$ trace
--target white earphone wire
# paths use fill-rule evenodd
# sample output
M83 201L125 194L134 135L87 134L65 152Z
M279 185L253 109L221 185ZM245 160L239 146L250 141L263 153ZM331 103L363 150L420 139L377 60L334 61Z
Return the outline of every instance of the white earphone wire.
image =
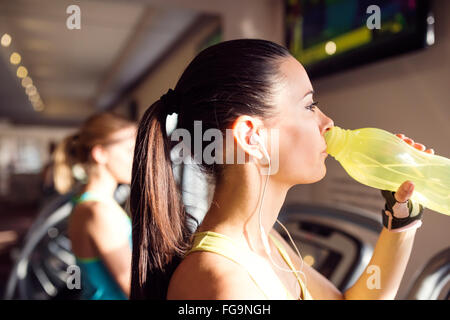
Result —
M281 267L276 264L273 260L268 242L268 238L262 226L262 220L261 211L266 189L267 183L270 175L271 165L271 160L265 147L258 137L255 139L260 145L263 150L268 162L269 169L263 189L263 191L259 208L259 222L261 239L266 250L266 252L270 259L273 265L279 269L288 272L298 272L303 275L305 283L305 288L307 285L307 280L306 276L303 271L303 264L304 262L295 243L292 238L286 227L277 219L277 223L280 224L287 234L291 242L295 249L297 254L301 260L301 265L300 270L293 270Z

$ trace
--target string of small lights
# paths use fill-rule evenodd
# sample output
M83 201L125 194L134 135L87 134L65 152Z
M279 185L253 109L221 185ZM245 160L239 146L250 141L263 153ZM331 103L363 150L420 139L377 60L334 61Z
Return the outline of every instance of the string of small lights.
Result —
M11 52L9 61L12 65L17 67L16 74L19 79L21 79L21 84L23 87L34 110L40 112L44 110L44 104L37 89L32 80L26 67L21 64L22 58L20 54L16 52ZM12 38L9 34L5 33L1 36L0 42L1 46L7 48L12 44Z

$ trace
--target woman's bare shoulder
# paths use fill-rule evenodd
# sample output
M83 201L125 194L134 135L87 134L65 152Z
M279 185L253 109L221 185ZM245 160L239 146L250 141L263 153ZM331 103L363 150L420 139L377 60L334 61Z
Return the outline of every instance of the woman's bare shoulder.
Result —
M78 204L74 207L70 216L70 221L72 224L75 223L79 225L80 224L85 224L92 219L96 211L98 211L95 207L95 203L91 202L84 202L86 203L82 203Z
M99 230L99 226L100 227L104 228L105 226L110 224L110 215L108 215L110 208L105 204L100 202L92 201L88 201L78 204L74 207L69 219L69 228L81 233L86 234L90 234L94 231Z
M109 214L112 210L116 210L116 208L107 203L102 202L98 201L86 201L75 206L71 215L71 219L81 220L85 222L92 223L100 223L105 222L101 220L106 220L111 219L111 214Z
M265 297L249 276L248 272L242 267L236 263L218 254L207 252L193 252L186 257L177 268L171 278L168 290L167 299L172 300L229 300L241 299L245 300L254 299L265 299Z

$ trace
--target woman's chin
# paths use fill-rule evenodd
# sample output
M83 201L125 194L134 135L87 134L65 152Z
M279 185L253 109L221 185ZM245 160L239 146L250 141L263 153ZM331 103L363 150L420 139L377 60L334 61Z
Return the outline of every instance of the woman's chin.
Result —
M303 177L299 179L296 179L295 183L293 183L293 185L304 184L312 184L318 182L324 178L326 174L326 168L319 174L315 176L310 177L306 177L308 178Z
M315 181L309 182L311 183L315 183L321 181L326 175L327 170L325 165L323 165L320 173L314 180Z
M321 178L320 177L319 181L323 179L326 175L327 171L327 169L324 163L323 168L323 172Z

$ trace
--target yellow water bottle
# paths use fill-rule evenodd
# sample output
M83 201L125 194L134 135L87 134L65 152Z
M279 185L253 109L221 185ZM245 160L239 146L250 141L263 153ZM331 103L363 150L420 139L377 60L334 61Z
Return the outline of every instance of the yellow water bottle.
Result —
M337 160L351 177L361 183L382 190L396 191L404 181L409 180L416 184L411 200L415 201L432 210L445 214L450 216L450 159L441 156L430 154L420 151L406 143L395 135L381 129L373 128L364 128L353 130L347 130L334 126L324 134L327 145L327 152Z

